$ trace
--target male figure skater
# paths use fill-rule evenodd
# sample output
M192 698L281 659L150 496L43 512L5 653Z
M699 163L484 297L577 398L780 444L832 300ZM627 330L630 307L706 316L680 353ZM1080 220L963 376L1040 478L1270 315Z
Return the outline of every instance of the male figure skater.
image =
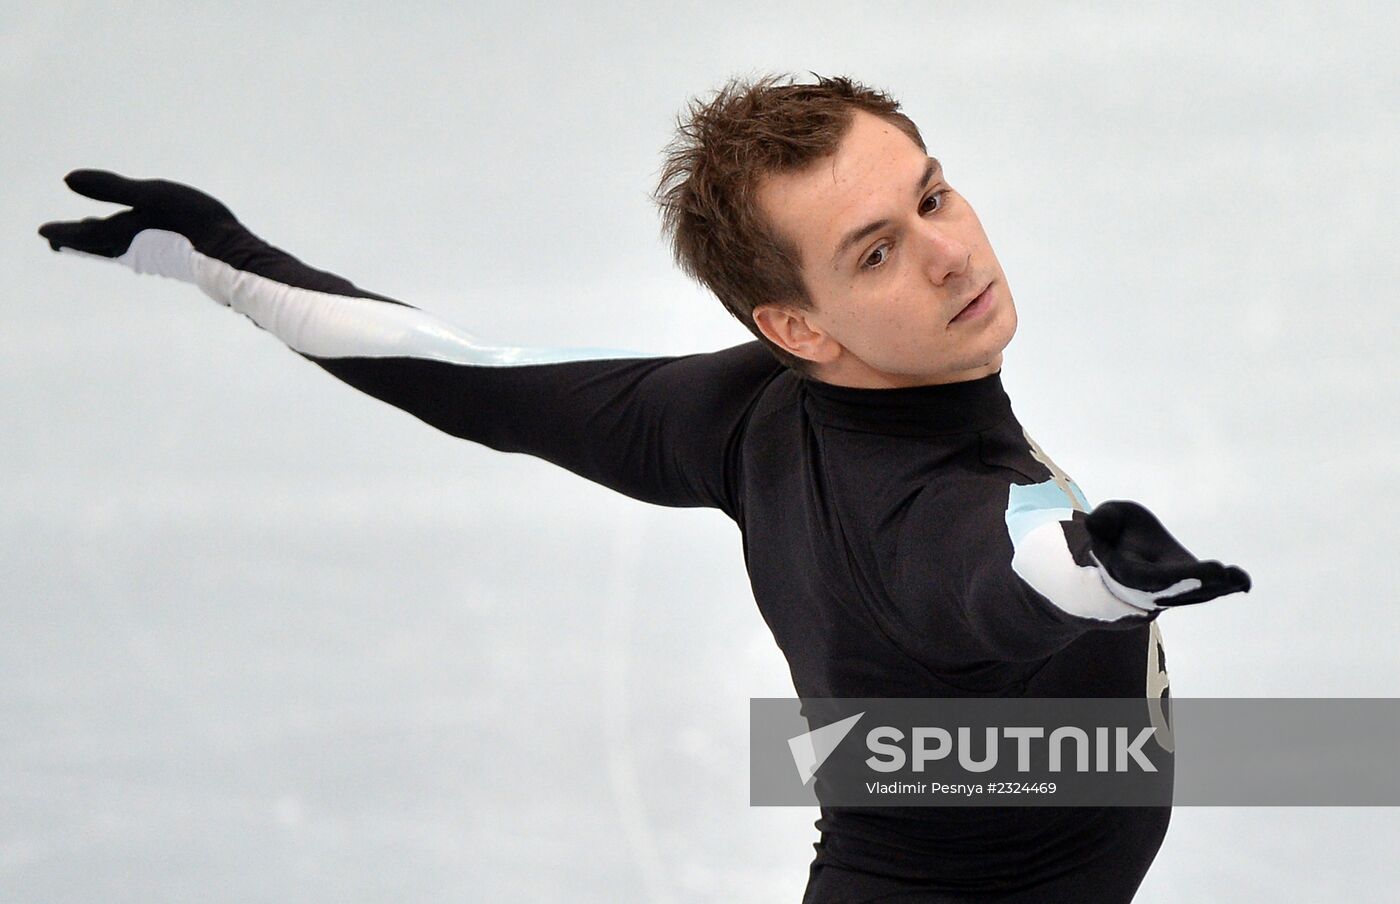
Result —
M1003 354L1017 323L1011 290L978 219L890 97L840 77L802 84L768 78L730 84L707 101L693 102L669 151L657 195L680 265L710 288L757 340L713 353L658 357L485 346L428 314L314 269L254 236L218 201L187 186L85 169L68 174L68 186L85 196L131 206L113 217L41 226L52 247L112 258L136 270L191 281L338 378L457 437L540 457L635 498L663 505L719 507L739 526L755 598L803 697L1146 696L1165 692L1165 662L1154 620L1164 609L1249 589L1244 571L1192 556L1145 508L1127 501L1091 506L1081 489L1022 431L1000 381ZM1170 808L847 810L823 807L805 901L1130 901L1164 836Z

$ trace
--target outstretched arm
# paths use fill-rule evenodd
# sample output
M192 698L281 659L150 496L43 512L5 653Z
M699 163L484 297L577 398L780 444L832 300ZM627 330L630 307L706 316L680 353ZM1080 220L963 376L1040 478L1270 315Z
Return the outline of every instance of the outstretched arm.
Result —
M39 231L53 249L112 259L140 273L152 273L196 284L215 301L234 309L334 376L449 433L500 450L536 455L632 497L664 505L718 507L734 515L733 459L744 418L760 387L782 368L759 343L752 342L719 352L675 357L646 357L598 349L543 349L488 346L425 311L359 288L346 279L310 267L251 233L219 201L190 187L163 180L133 180L99 170L77 170L65 179L72 189L94 199L129 205L129 209L107 218L45 224Z
M914 512L907 537L923 546L922 554L910 554L900 585L916 635L934 644L949 630L971 635L987 658L1008 661L1033 661L1053 653L1087 631L1132 628L1152 620L1166 609L1250 590L1250 577L1240 568L1197 558L1172 536L1151 512L1134 501L1107 500L1090 510L1075 484L1050 480L1036 484L1013 484L1002 494L990 490L959 499L944 498L931 489ZM930 595L953 604L939 610L922 604Z

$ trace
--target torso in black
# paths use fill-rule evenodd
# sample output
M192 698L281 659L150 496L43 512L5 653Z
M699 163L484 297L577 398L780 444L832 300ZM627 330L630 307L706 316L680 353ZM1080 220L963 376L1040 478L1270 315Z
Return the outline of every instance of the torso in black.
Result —
M757 341L712 353L672 357L490 347L412 307L361 290L234 229L195 243L171 231L145 230L118 259L138 270L189 279L343 381L453 434L497 449L536 455L632 497L663 505L719 507L738 524L756 601L791 669L794 688L802 697L1140 696L1165 692L1164 661L1153 616L1109 593L1088 554L1084 493L1024 434L996 373L974 381L903 389L855 389L810 381L781 366ZM952 808L824 810L807 900L987 900L1129 901L1155 855L1168 823L1168 808Z
M618 359L487 369L436 368L459 388L450 403L453 432L506 449L539 455L638 498L669 505L711 505L725 510L738 524L755 599L789 665L800 697L1143 696L1162 661L1151 615L1126 610L1114 621L1064 612L1014 573L1006 515L1012 486L1059 488L1047 456L1033 450L1003 391L999 374L965 383L897 390L858 390L809 381L780 366L757 342L716 353L673 359ZM1029 900L1129 901L1167 832L1169 808L882 808L866 810L823 808L808 901L850 901L887 882L918 896L1017 893ZM343 378L413 411L412 399L388 391L402 365L349 359L318 362ZM1065 477L1066 547L1078 567L1089 566L1078 486Z

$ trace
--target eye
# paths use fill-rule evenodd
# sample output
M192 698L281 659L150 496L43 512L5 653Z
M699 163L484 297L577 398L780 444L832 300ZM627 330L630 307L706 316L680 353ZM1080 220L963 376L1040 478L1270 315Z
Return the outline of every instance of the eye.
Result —
M875 247L870 254L864 261L862 265L862 269L873 269L879 267L887 260L889 253L889 244L882 244Z
M920 209L920 213L925 214L935 212L942 209L945 204L944 196L948 193L949 189L943 189L932 193L925 198L921 204ZM937 202L936 206L930 203L936 199Z

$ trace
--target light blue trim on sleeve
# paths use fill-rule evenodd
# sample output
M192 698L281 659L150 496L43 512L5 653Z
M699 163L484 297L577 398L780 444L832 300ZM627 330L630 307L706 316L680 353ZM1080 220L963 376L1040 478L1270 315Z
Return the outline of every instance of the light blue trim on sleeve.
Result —
M1083 500L1083 495L1076 486L1071 485L1079 500L1073 500L1054 479L1027 485L1011 484L1009 491L1005 522L1014 547L1020 547L1026 535L1032 530L1046 523L1070 520L1076 507L1075 502Z

